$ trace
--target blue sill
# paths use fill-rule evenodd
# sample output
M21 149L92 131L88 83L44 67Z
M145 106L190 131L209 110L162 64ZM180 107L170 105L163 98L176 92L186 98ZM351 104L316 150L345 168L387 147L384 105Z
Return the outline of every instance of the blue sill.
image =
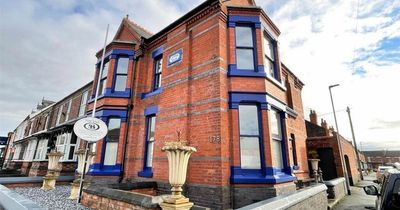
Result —
M112 92L110 88L106 88L106 92L103 94L98 96L98 100L105 97L110 98L130 98L131 94L131 90L130 88L126 88L125 91L116 91ZM94 102L94 98L92 95L92 98L88 101L88 105L89 104Z
M129 98L131 94L131 92L130 88L127 88L123 91L112 91L111 88L106 88L106 91L104 95L106 97L112 97L125 98Z
M232 166L231 169L231 173L230 182L233 184L274 184L279 183L290 182L294 180L296 178L292 175L281 171L283 170L270 167L269 167L263 170L259 169L240 169L242 168L236 166Z
M91 165L90 164L89 170L87 174L91 175L100 176L117 176L121 175L121 164L112 165L110 166L106 165L102 165L99 163L95 163Z
M163 87L159 87L158 89L151 92L146 93L142 93L141 98L142 99L143 99L159 94L163 91Z
M228 76L231 77L237 76L240 77L259 77L264 78L267 76L264 70L263 66L261 66L261 65L257 67L257 71L251 70L249 70L237 69L237 65L235 64L229 64L228 69Z
M145 167L142 171L138 172L138 176L143 177L152 178L153 176L152 168L148 167Z

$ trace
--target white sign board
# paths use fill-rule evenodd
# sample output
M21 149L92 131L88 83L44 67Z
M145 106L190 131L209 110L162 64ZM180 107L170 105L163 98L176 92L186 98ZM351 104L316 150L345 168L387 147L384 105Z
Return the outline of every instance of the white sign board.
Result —
M76 122L73 129L75 134L80 138L89 142L95 142L105 137L108 131L108 129L105 123L101 120L96 118L91 117L87 117L82 119L81 119Z

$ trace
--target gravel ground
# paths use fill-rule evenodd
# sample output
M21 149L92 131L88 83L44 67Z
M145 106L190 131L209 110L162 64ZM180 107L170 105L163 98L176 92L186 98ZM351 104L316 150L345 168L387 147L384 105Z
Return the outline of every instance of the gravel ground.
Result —
M68 199L70 194L71 186L56 186L56 189L47 191L39 189L41 187L34 187L14 188L14 191L35 202L42 207L46 207L50 210L90 210L90 209L76 203L76 200L72 200Z

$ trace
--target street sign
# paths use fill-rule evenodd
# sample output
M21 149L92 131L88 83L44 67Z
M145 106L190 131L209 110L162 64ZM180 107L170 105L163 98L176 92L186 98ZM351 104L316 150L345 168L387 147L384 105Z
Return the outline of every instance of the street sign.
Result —
M106 124L101 120L96 118L91 117L88 117L81 119L76 122L73 129L75 134L82 139L89 142L95 142L105 137L108 131Z

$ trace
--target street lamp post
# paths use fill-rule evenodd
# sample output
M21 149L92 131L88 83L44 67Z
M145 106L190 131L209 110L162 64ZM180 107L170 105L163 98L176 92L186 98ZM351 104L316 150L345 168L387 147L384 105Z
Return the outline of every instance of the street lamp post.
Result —
M349 179L346 166L345 167L345 162L342 150L342 146L341 145L339 131L338 126L335 109L333 100L331 88L339 86L339 84L334 84L336 85L330 85L329 88L330 95L331 101L334 117L336 129L336 138L338 142L339 152L342 164L342 168L345 178L346 182L346 186L348 195L351 195L349 180Z

